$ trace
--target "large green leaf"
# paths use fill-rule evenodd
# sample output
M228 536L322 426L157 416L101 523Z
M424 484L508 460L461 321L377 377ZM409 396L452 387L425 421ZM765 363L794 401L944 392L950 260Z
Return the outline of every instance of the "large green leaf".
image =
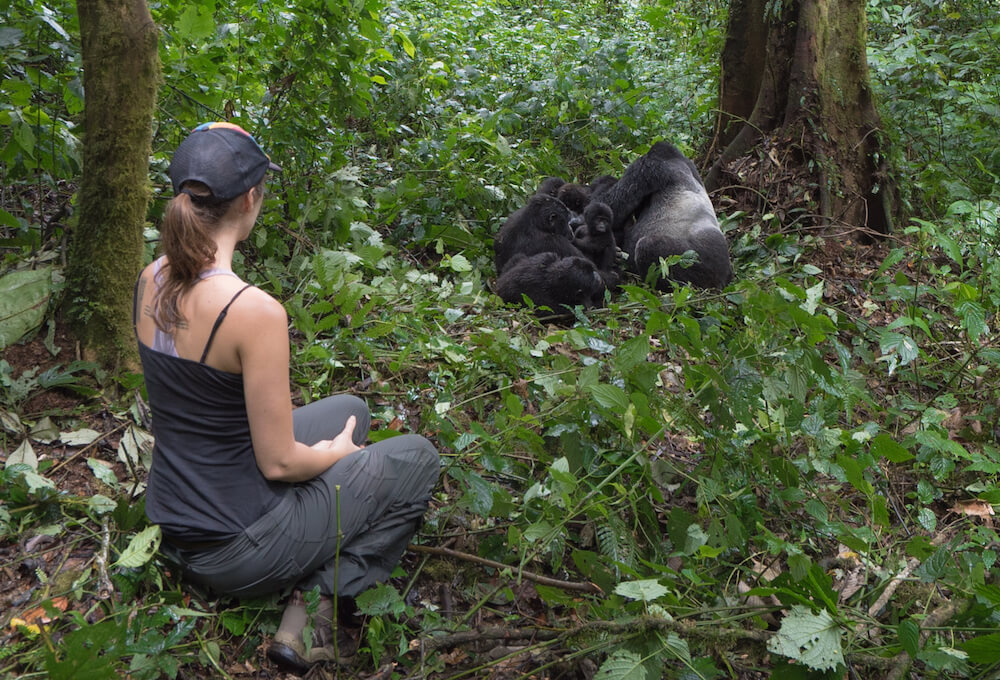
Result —
M0 278L0 350L16 342L27 333L42 324L52 288L52 270L49 266L40 269L16 271Z
M781 629L768 641L767 646L770 651L785 656L817 670L832 670L845 664L841 643L841 632L839 626L826 610L814 613L806 607L794 604L789 614L782 620Z

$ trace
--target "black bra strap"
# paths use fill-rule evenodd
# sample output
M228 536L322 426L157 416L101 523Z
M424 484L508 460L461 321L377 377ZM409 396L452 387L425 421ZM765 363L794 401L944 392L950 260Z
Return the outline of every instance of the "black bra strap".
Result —
M137 298L139 286L141 279L141 272L134 285L133 298L133 308L132 312L133 329L137 334L137 308L138 302Z
M198 363L204 363L211 346L212 342L217 331L224 319L230 307L243 292L252 286L252 284L247 284L235 294L218 315L210 334L201 357Z

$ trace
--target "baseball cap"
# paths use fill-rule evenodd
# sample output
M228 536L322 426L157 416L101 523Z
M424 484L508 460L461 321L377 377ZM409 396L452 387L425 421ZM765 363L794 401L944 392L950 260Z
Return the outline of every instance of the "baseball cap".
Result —
M237 197L258 184L268 169L280 172L281 168L271 161L251 135L240 126L226 122L208 122L200 125L180 144L174 154L168 170L175 195L179 194L182 185L188 181L197 181L207 185L216 199L227 200Z

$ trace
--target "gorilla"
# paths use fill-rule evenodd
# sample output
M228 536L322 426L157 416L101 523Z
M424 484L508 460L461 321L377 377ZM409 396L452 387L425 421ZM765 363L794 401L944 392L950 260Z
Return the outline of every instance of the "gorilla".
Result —
M582 213L584 209L591 199L591 193L588 187L575 183L565 183L559 187L555 197L562 201L573 214L578 215Z
M544 179L539 185L535 193L552 196L556 196L559 189L566 184L565 180L559 177L552 176Z
M613 213L608 205L599 201L591 201L584 209L582 215L571 220L570 225L574 232L574 245L589 259L594 263L608 288L615 289L621 280L616 266L617 250L613 229Z
M698 256L698 262L687 268L678 265L671 267L667 279L703 288L724 288L732 279L733 273L726 239L720 228L712 205L695 165L670 143L660 141L653 145L649 152L628 166L618 181L600 194L601 201L607 203L613 212L614 231L624 233L619 243L628 256L628 268L640 276L646 276L652 266L658 266L660 258L680 254L692 249ZM669 288L667 281L658 277L657 287L663 291Z
M592 200L596 200L602 193L615 184L618 180L614 177L610 175L600 175L592 180L589 186L590 195Z
M551 252L563 257L582 256L581 252L573 243L573 233L569 226L570 214L565 205L555 197L544 194L534 194L524 206L510 215L494 239L495 263L498 274L502 274L509 261L517 254L534 255L538 253Z
M585 257L577 256L562 257L555 252L542 252L531 256L517 254L509 261L508 266L496 281L495 292L507 303L521 303L523 295L529 297L537 308L536 313L539 317L553 316L568 316L572 307L582 305L586 308L602 304L605 284L595 265ZM548 308L551 312L541 309Z

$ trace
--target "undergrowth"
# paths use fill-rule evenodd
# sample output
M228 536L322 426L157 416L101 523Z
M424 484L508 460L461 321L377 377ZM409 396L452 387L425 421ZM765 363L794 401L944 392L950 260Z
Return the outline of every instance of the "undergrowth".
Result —
M996 325L1000 282L995 115L1000 95L983 56L993 64L998 26L972 10L996 6L870 3L870 56L916 217L883 244L845 244L835 238L784 232L776 217L734 210L723 218L736 269L736 281L723 292L654 292L637 282L564 326L547 325L491 296L491 236L546 174L581 180L620 170L654 139L669 138L691 152L710 125L725 12L715 4L672 2L634 7L612 3L358 3L339 7L303 0L282 8L250 3L155 3L165 77L152 179L162 197L169 151L186 128L227 111L256 131L285 170L237 264L247 278L283 300L293 322L293 378L299 402L346 390L366 397L384 436L415 430L435 440L445 466L410 566L359 600L369 616L363 662L393 677L807 678L838 677L994 677L1000 667L998 547L991 506L1000 503ZM5 592L0 676L66 678L244 677L277 624L277 599L219 601L178 581L142 511L142 487L150 449L138 375L105 376L86 363L18 373L0 358L2 574L32 592ZM49 266L72 220L74 181L79 172L78 38L71 4L13 0L0 30L4 269ZM74 389L86 403L76 411L25 412L33 394ZM53 482L76 460L101 493L77 495ZM150 209L151 251L162 201Z

